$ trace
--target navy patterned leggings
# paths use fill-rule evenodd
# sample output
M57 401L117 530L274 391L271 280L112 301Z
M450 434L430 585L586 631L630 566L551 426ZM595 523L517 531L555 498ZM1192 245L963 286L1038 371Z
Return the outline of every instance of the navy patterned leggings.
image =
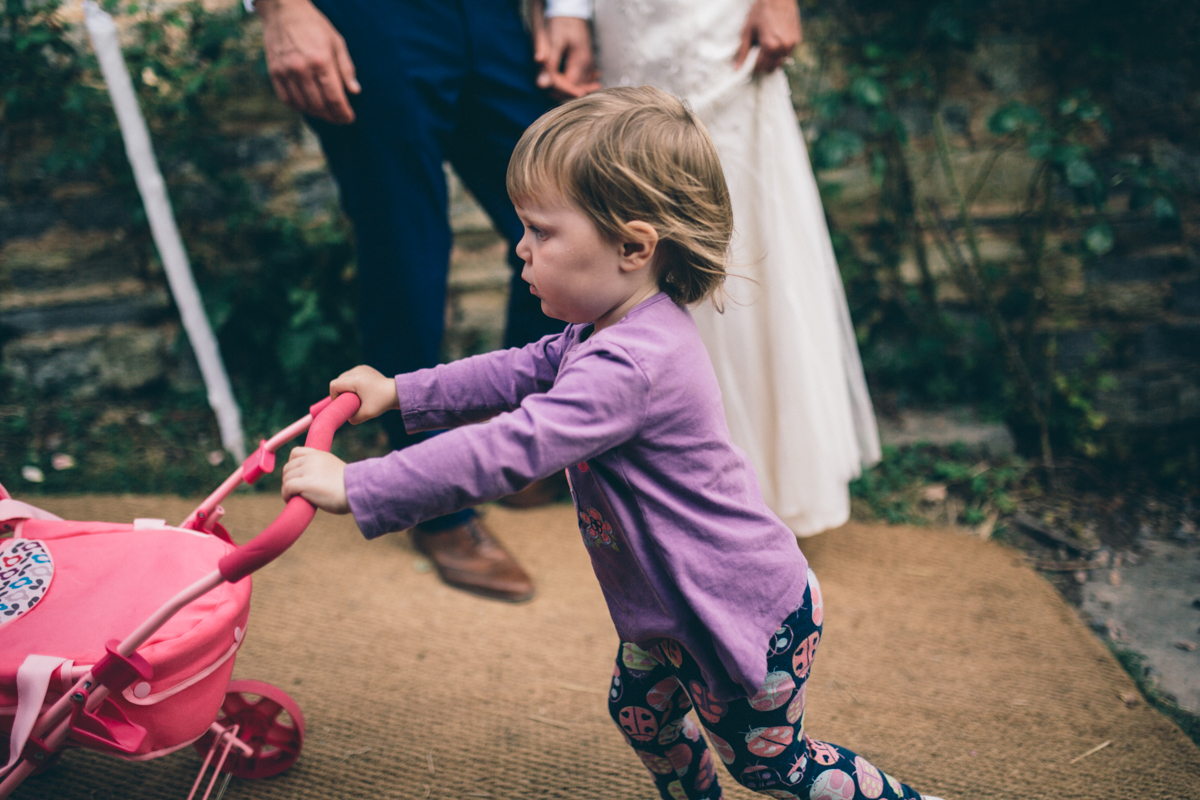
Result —
M652 775L663 800L719 800L721 793L713 756L688 712L694 706L721 760L740 784L780 800L912 800L921 796L848 749L807 738L803 729L806 683L822 631L823 609L819 584L811 571L802 606L787 618L771 640L768 652L768 673L762 688L753 697L720 703L710 695L694 659L677 643L668 639L647 650L630 643L622 643L609 694L609 712Z

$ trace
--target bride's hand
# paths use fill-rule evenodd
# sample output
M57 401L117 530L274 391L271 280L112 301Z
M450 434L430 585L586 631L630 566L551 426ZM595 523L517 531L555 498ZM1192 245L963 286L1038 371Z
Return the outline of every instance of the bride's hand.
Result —
M754 72L758 74L767 74L781 66L801 40L802 34L797 0L756 0L749 13L741 34L741 39L735 59L735 68L740 67L751 49L757 45L760 49Z
M535 3L533 10L534 58L542 67L536 84L561 100L579 97L602 88L595 65L589 20L571 17L542 18L541 3Z

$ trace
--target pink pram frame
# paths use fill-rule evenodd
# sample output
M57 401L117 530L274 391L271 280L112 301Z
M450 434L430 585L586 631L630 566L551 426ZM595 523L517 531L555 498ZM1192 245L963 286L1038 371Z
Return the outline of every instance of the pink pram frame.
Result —
M54 759L69 744L107 751L120 750L138 735L138 728L107 700L112 693L122 691L139 676L148 678L149 663L136 651L183 608L224 583L235 583L274 560L295 542L311 522L316 510L305 499L293 496L277 519L254 539L219 559L216 569L178 592L124 639L108 643L107 654L92 666L78 666L61 678L74 684L54 704L40 712L26 741L21 746L21 758L0 779L0 800L8 797L25 778ZM276 449L307 429L306 446L329 450L335 431L359 409L359 398L353 394L342 394L335 400L324 399L312 407L309 414L263 442L255 452L187 517L179 527L216 536L233 543L219 521L224 512L219 504L243 482L251 483L274 469ZM203 741L212 740L188 800L194 797L210 765L214 768L203 798L208 799L222 770L227 774L218 798L234 772L245 777L264 777L283 771L296 759L299 743L284 758L255 763L256 748L238 736L242 731L235 716L228 716L229 725L214 719ZM240 697L239 692L260 696L291 716L303 738L303 720L298 707L280 691L259 682L237 681L230 684L230 698ZM35 518L46 513L12 500L0 486L0 503L5 504L7 520L0 520L0 530L7 533L21 524L20 517ZM157 752L134 756L131 760L155 757L188 745L186 741ZM238 756L251 762L238 771Z

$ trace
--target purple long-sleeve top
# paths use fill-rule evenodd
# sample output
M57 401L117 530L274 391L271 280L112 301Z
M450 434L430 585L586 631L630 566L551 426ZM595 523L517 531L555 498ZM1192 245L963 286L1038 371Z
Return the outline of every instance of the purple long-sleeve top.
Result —
M678 640L698 662L711 693L720 701L755 693L765 680L768 641L785 617L801 604L808 567L792 533L764 504L750 461L730 440L714 370L690 314L661 293L635 307L618 323L592 335L592 325L576 325L525 347L486 354L396 377L401 412L408 431L456 428L390 455L347 465L345 482L351 510L368 539L519 490L534 481L566 468L584 540L621 640L649 648L665 639Z

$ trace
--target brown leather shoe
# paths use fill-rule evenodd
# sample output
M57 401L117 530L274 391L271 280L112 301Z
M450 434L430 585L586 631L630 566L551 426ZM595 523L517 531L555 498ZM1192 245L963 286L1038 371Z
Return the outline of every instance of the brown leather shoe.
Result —
M569 488L566 478L566 472L562 471L532 483L520 491L496 500L498 504L511 508L522 509L538 507L569 498Z
M532 579L495 538L478 517L473 517L467 523L443 531L426 532L416 528L410 530L414 547L433 562L442 580L447 584L484 597L512 602L521 602L531 599L536 592Z

